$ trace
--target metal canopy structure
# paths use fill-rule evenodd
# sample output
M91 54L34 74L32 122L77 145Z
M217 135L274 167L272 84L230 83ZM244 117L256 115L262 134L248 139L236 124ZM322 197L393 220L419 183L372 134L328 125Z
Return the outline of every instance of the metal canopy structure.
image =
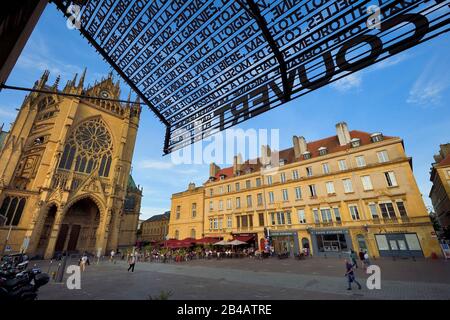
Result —
M167 128L164 149L166 154L267 111L289 101L448 31L450 5L449 0L381 0L375 1L337 0L152 0L80 0L75 2L80 6L80 32L137 93ZM74 17L72 1L54 0L59 9L69 18Z

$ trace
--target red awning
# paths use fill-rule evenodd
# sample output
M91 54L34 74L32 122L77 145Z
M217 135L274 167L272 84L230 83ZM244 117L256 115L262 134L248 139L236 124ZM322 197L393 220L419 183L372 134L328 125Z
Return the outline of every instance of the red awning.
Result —
M233 240L238 240L244 242L249 242L250 240L254 240L255 236L253 235L247 235L243 236L235 235L233 238Z
M194 244L195 240L193 242L192 238L186 238L188 239L180 240L174 239L170 239L161 243L165 247L174 249L177 248L186 248L191 246Z
M213 244L223 239L220 237L204 237L204 238L196 240L195 243L198 244Z

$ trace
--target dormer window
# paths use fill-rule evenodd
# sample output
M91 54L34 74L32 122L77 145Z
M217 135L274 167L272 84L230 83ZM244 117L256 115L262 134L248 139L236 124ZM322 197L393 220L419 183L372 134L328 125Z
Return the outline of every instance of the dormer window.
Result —
M284 159L280 159L279 164L281 166L285 165L286 164L286 160Z
M327 148L325 147L321 147L317 150L319 151L319 155L322 156L326 155L327 153Z
M246 174L250 174L252 171L252 169L251 168L247 168L245 171Z
M209 180L210 182L214 182L215 181L215 177L210 177Z
M354 138L351 140L351 144L353 148L358 147L361 145L361 140L358 138Z
M375 133L371 135L371 138L372 142L378 142L383 140L383 136L382 133Z
M311 153L308 151L307 151L303 153L303 159L305 159L306 160L311 158Z
M220 180L224 180L226 176L227 175L221 174L220 176Z

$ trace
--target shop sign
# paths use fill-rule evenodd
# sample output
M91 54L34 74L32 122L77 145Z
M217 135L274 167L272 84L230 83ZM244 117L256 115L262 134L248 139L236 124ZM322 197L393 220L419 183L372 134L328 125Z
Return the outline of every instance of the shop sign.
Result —
M321 235L334 234L347 234L349 233L347 229L339 229L335 230L311 230L311 234Z
M283 231L279 232L271 232L271 235L272 237L277 236L292 236L296 233L292 232Z

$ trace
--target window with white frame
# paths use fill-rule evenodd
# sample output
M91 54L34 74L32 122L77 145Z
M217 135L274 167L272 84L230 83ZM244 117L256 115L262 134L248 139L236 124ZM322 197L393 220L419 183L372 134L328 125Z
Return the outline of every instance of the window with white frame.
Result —
M217 230L218 228L218 218L214 218L213 221L213 229Z
M268 175L270 176L267 176L267 184L270 185L271 185L273 181L272 180L272 176Z
M319 213L318 209L313 209L313 213L314 223L319 224L320 222Z
M286 223L287 225L291 225L292 223L291 217L291 213L290 211L286 211Z
M260 187L261 185L261 179L260 178L256 178L256 187Z
M223 210L223 200L219 200L219 210Z
M269 203L273 204L275 200L274 199L274 195L273 191L271 191L268 193L269 197Z
M236 197L236 208L240 208L241 206L240 197Z
M286 176L284 172L280 173L280 179L281 183L285 183L286 181Z
M341 171L347 170L347 164L345 159L341 159L343 160L338 160L338 166Z
M252 197L251 195L247 195L246 200L247 198L247 207L252 207Z
M221 187L220 185L219 190L219 194L223 194L223 190L224 190L222 185Z
M196 210L197 208L196 203L192 203L192 218L195 218L196 216L196 212L197 214Z
M263 204L263 197L262 193L258 193L257 196L257 204L258 206L262 206Z
M333 207L333 211L335 218L336 222L340 223L342 221L341 218L339 207Z
M232 216L228 216L227 219L227 228L232 228Z
M284 225L285 223L285 216L284 212L277 212L276 214L277 220L277 224L280 225Z
M363 184L363 189L366 191L373 190L373 187L372 182L370 176L361 176L362 186Z
M405 206L403 201L399 200L397 200L396 203L398 211L401 217L406 217L408 216L407 213Z
M359 212L358 207L357 205L350 205L348 206L349 208L350 214L353 220L360 220L360 216Z
M320 209L322 220L322 222L327 223L333 222L332 221L332 216L330 208L322 208Z
M394 208L392 202L382 202L384 203L379 203L380 211L381 209L381 214L383 218L388 219L396 218L396 216Z
M235 184L235 190L236 192L240 191L240 183L238 182L236 183Z
M176 219L180 219L180 216L181 206L177 206L176 209Z
M227 185L227 192L230 193L231 191L231 185Z
M301 187L296 187L295 189L296 199L298 200L302 198L302 196Z
M397 181L395 175L395 173L391 171L384 173L387 183L388 186L390 187L394 187L398 186Z
M227 210L231 210L232 208L232 199L227 199Z
M323 163L322 165L323 173L325 174L329 174L330 172L329 164L327 163Z
M326 181L326 189L328 194L335 194L335 192L334 183L332 181L328 181L327 183Z
M273 212L270 213L271 221L271 225L275 225L276 223L275 217L275 213Z
M209 204L209 209L211 212L214 208L214 206L213 201L210 201Z
M343 179L342 182L343 180L344 192L347 193L351 193L353 192L353 188L351 179Z
M373 219L378 219L379 217L377 207L375 203L369 203L368 205L370 213Z
M378 161L381 163L388 162L389 160L388 154L386 150L381 151L377 152Z
M310 177L313 175L312 167L306 167L306 174L309 178Z
M299 177L298 170L293 170L292 172L292 176L293 180L295 180L299 179Z
M298 220L300 224L304 224L306 223L306 219L305 210L303 209L297 209L297 212Z
M309 185L310 195L310 196L314 198L315 197L317 197L317 194L315 185Z
M223 218L219 218L218 223L218 229L221 229L219 230L223 229Z
M358 156L355 157L357 167L365 167L366 165L365 157L362 155Z
M251 187L251 180L246 180L246 189L250 189Z
M282 192L283 201L288 201L288 191L287 189L283 189Z

